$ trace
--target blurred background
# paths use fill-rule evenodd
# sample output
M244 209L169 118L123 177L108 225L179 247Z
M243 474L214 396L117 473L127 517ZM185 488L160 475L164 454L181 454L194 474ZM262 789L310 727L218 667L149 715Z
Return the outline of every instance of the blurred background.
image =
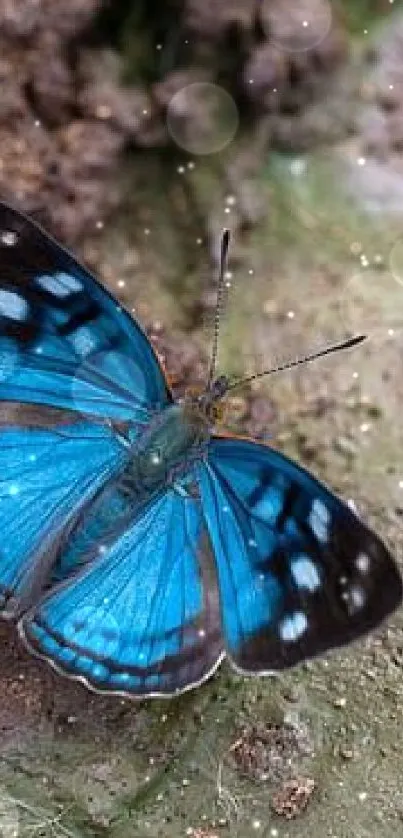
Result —
M364 346L255 384L233 395L226 406L225 427L264 439L299 460L355 505L399 557L403 541L403 430L403 5L400 0L202 0L0 0L0 196L32 215L85 262L145 325L177 391L203 380L208 363L220 237L224 225L233 232L226 282L228 292L219 353L220 373L249 374L358 332L371 337ZM224 666L209 684L177 700L138 703L95 696L54 674L19 647L12 629L0 628L0 837L63 836L238 838L388 838L403 834L403 755L401 727L403 621L398 613L385 628L351 648L272 680L244 680Z

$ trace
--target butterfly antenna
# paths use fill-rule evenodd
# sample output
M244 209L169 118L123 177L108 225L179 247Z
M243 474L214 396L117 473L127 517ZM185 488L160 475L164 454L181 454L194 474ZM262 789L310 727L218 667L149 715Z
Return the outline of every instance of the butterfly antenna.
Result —
M257 379L299 366L324 356L346 349L350 348L361 343L366 339L367 335L359 335L346 340L326 347L320 350L284 363L278 366L241 379L230 382L226 389L227 391L232 390Z
M219 272L217 288L217 294L214 319L214 324L213 341L210 366L207 379L206 390L210 391L216 369L218 350L219 333L222 310L224 299L224 289L225 285L224 281L227 266L230 237L230 230L224 229L221 240L221 246Z

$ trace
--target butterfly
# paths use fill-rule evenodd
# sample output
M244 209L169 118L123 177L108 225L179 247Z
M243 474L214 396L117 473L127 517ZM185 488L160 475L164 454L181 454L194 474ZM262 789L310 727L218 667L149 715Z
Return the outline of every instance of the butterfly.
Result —
M225 376L214 377L218 330L206 391L175 401L150 341L135 320L95 278L33 221L1 202L0 213L0 611L3 618L16 621L21 638L31 651L94 690L139 697L173 695L205 682L226 655L237 671L248 674L278 671L350 641L370 630L398 606L402 596L401 577L385 545L344 503L303 468L269 447L250 440L213 433L219 404L232 385ZM221 279L228 239L224 234Z

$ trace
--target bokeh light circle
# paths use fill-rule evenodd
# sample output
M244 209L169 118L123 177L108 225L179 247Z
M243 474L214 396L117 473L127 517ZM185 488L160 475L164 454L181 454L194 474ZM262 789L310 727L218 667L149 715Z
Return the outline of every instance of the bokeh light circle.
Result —
M304 52L312 49L322 42L329 34L332 24L332 12L330 0L285 0L281 3L274 3L270 0L264 0L261 4L261 21L268 38L281 49L288 52Z
M167 126L170 134L175 143L181 148L192 155L206 155L216 153L224 149L234 138L237 132L239 123L239 116L237 107L231 95L221 87L212 83L202 82L195 82L180 89L172 98L167 109Z
M396 282L403 286L403 238L396 241L392 248L389 258L389 264L391 272Z
M90 353L77 368L76 374L71 383L71 394L74 404L74 410L85 415L91 412L89 400L93 392L93 398L99 397L99 391L91 387L89 381L105 380L105 398L107 399L108 386L107 379L118 382L122 390L126 390L128 397L135 389L140 401L142 396L146 401L147 384L144 372L133 358L129 358L116 351L110 351ZM119 403L119 394L116 399ZM111 383L111 392L113 385Z
M17 806L5 788L0 787L0 838L17 838L19 831L19 815Z

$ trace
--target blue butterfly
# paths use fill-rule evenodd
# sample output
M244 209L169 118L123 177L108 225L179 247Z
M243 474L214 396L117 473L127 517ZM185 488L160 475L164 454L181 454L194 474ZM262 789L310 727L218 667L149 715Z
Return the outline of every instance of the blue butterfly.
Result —
M33 222L5 204L0 204L0 599L1 616L18 621L20 635L30 650L49 661L57 669L96 690L135 696L173 695L202 683L214 672L225 654L242 673L265 673L286 668L337 645L341 646L373 628L400 603L403 591L400 576L384 544L351 510L305 470L264 444L213 434L218 402L232 386L225 377L214 378L215 353L205 393L175 402L151 344L137 323L83 267Z

